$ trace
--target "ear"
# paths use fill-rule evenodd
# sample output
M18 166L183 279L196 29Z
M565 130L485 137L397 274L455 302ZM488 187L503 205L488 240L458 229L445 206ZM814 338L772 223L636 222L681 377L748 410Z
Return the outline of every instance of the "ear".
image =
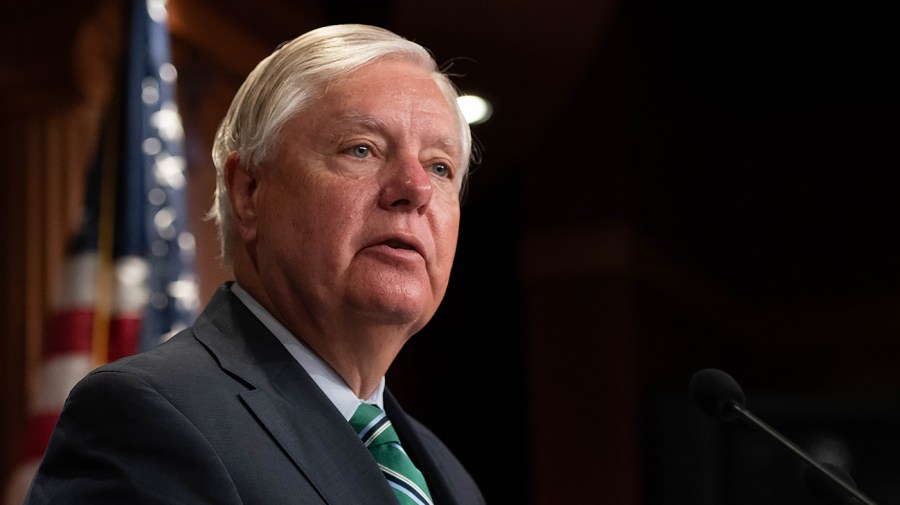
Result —
M232 207L233 225L235 230L245 244L255 241L257 234L257 222L256 193L258 186L257 172L253 168L241 163L237 152L232 152L226 160L224 170L225 182L227 189L227 194Z

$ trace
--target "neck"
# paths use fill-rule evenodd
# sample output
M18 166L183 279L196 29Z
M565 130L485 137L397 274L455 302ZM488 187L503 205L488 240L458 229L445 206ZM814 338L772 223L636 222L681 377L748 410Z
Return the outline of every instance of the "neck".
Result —
M406 326L374 323L370 320L357 320L346 315L312 314L308 307L293 305L289 307L273 302L272 298L255 275L248 275L236 264L234 274L242 288L297 338L315 353L337 373L358 398L368 398L375 391L393 361L411 334L411 329Z
M365 399L371 396L377 388L399 351L401 345L382 344L378 352L363 353L360 348L372 342L390 342L370 335L365 337L342 341L343 345L334 345L333 340L327 337L323 340L312 338L303 338L304 342L330 366L342 379L358 398ZM395 351L388 349L395 347Z

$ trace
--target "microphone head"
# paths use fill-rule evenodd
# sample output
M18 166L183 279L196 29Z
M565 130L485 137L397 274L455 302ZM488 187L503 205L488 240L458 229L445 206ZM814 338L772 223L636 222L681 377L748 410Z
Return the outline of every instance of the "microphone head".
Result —
M695 373L690 382L689 388L690 396L697 406L706 414L721 421L732 421L737 415L732 407L733 403L743 405L745 398L743 391L736 381L729 374L717 369L704 369Z

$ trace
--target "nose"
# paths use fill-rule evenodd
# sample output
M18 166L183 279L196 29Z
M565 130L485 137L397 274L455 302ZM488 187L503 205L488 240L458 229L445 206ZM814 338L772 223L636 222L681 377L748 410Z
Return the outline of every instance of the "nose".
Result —
M379 205L386 210L397 211L416 211L423 214L431 200L433 191L431 178L417 158L411 156L400 159L396 159L385 167L385 172L382 182Z

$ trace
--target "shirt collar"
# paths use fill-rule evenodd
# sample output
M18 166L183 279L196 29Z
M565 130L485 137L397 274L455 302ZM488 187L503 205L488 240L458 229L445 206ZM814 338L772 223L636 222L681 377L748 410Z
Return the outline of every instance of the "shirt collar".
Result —
M320 357L310 348L293 334L276 319L257 301L236 282L231 287L232 291L238 298L282 344L291 355L305 370L345 418L349 421L361 403L375 404L384 411L383 398L385 383L385 377L381 378L378 386L370 397L363 399L358 398L337 373Z

